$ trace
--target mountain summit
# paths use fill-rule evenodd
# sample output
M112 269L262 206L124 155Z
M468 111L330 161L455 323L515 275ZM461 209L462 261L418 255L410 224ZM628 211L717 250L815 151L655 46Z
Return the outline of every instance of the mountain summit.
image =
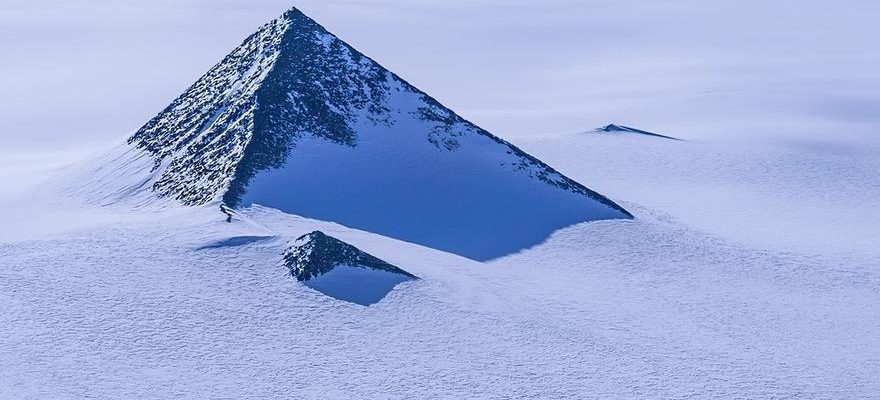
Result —
M120 154L102 160L117 165L111 168L92 168L99 173L125 175L124 187L111 189L117 199L147 193L153 198L173 199L185 205L196 206L219 202L238 208L258 204L311 218L327 220L478 259L494 258L540 242L556 229L579 222L632 216L613 202L565 176L507 142L474 125L346 44L295 8L279 18L263 26L131 137ZM98 179L103 187L108 179Z

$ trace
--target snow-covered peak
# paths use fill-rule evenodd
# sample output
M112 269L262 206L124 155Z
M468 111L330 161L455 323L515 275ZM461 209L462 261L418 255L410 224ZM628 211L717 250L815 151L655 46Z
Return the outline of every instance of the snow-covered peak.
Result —
M330 221L483 260L502 256L540 242L555 230L579 222L632 216L612 201L561 174L548 165L468 121L353 48L295 9L259 29L129 139L120 156L104 157L120 165L88 169L102 173L124 171L123 189L106 188L117 180L114 176L100 175L87 193L113 191L115 198L130 196L174 200L191 207L220 201L235 208L258 204L303 216Z
M461 145L459 138L466 135L481 135L490 138L506 148L516 158L511 166L551 185L604 200L610 207L614 205L506 142L473 125L335 37L314 21L294 8L259 29L166 108L133 135L127 142L151 153L155 161L154 170L161 170L161 177L152 187L161 196L170 196L190 205L204 204L221 197L229 204L237 204L251 177L260 171L283 166L285 159L301 136L315 136L347 146L356 146L358 142L357 122L362 115L375 124L391 125L395 122L389 102L392 92L406 91L416 94L420 101L414 111L431 128L425 140L439 149L453 151Z

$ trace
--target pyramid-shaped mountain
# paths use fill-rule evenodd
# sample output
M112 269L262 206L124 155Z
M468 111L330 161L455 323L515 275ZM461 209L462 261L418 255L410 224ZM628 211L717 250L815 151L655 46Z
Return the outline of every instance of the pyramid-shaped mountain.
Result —
M295 8L258 30L129 139L125 157L107 157L108 162L124 163L125 167L99 168L102 172L124 170L130 181L117 194L145 193L194 206L220 202L236 208L259 204L302 216L334 222L478 259L495 258L541 242L553 231L578 222L632 216L615 203L568 178L509 143L472 124L340 40ZM133 167L144 172L131 173Z
M378 302L400 283L419 278L403 270L342 241L318 231L314 231L298 238L283 254L284 265L289 269L292 276L309 287L335 298L364 305L368 305Z
M318 278L323 275L342 265L365 269L398 274L411 279L417 279L417 277L403 270L338 239L327 235L320 231L315 231L298 238L284 253L284 262L291 272L291 276L303 282Z

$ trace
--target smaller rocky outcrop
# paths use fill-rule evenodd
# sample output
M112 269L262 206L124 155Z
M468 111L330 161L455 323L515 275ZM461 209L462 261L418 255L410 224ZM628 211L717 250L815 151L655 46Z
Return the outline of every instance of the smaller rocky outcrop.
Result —
M398 283L418 279L418 277L365 252L349 244L318 231L314 231L297 239L283 254L283 261L293 277L307 286L334 298L362 305L368 305L376 303L386 296Z

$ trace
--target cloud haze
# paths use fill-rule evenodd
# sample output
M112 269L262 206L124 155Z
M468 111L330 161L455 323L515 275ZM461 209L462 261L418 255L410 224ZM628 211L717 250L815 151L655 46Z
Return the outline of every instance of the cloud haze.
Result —
M475 122L504 137L586 130L613 121L694 138L777 134L785 136L810 135L832 129L839 134L875 131L878 125L880 55L876 50L878 2L849 0L831 6L824 2L620 1L299 1L294 4L346 41ZM0 7L0 94L0 135L7 150L94 148L121 138L147 121L252 31L293 4L285 1L201 0L108 1L6 0Z

